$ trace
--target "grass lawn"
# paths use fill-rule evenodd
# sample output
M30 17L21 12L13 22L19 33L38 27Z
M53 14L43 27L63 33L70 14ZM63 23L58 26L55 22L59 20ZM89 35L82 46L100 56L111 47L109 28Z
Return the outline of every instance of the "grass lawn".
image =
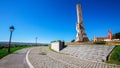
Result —
M117 45L113 51L112 50L111 56L110 56L108 61L107 62L109 63L116 64L120 65L120 45L118 45L118 47Z
M7 55L8 55L8 51L7 53L8 48L4 48L6 47L0 49L0 59ZM16 52L14 51L18 50L29 47L30 46L19 46L15 47L16 46L12 47L11 48L11 53Z

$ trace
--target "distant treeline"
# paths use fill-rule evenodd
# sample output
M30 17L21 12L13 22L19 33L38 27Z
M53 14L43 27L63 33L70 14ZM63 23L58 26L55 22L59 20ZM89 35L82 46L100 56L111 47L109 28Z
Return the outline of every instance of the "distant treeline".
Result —
M17 42L13 42L12 41L11 46L48 46L50 44L39 43L35 44L37 43L21 43ZM7 42L0 42L0 46L8 46L9 43Z

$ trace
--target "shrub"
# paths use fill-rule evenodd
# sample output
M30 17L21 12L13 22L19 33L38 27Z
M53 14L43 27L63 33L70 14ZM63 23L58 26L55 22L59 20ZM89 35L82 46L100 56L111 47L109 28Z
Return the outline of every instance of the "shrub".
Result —
M55 41L51 41L51 43L54 42L61 42L61 40L53 40Z
M106 41L97 41L95 42L93 43L95 44L106 44Z
M14 47L18 47L18 45L14 45Z
M1 46L0 44L0 49L3 49L4 47L5 46Z
M74 39L72 40L70 41L73 42L76 40Z

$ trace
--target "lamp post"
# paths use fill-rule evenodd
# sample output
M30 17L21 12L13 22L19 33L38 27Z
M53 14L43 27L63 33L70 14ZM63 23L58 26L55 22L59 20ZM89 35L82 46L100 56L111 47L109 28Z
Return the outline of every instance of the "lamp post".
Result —
M38 37L34 38L36 39L36 47L37 45L37 41Z
M12 33L14 30L14 26L10 26L9 30L10 28L10 36L8 49L8 53L10 53L10 47L11 43Z

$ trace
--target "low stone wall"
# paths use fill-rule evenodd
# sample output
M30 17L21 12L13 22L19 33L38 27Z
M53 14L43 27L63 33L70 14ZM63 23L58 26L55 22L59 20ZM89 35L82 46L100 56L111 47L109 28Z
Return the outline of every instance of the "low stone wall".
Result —
M106 42L107 45L120 45L120 41L109 41L111 42Z
M52 42L51 45L51 49L52 49L58 52L62 49L64 48L64 42L59 41L57 42Z

